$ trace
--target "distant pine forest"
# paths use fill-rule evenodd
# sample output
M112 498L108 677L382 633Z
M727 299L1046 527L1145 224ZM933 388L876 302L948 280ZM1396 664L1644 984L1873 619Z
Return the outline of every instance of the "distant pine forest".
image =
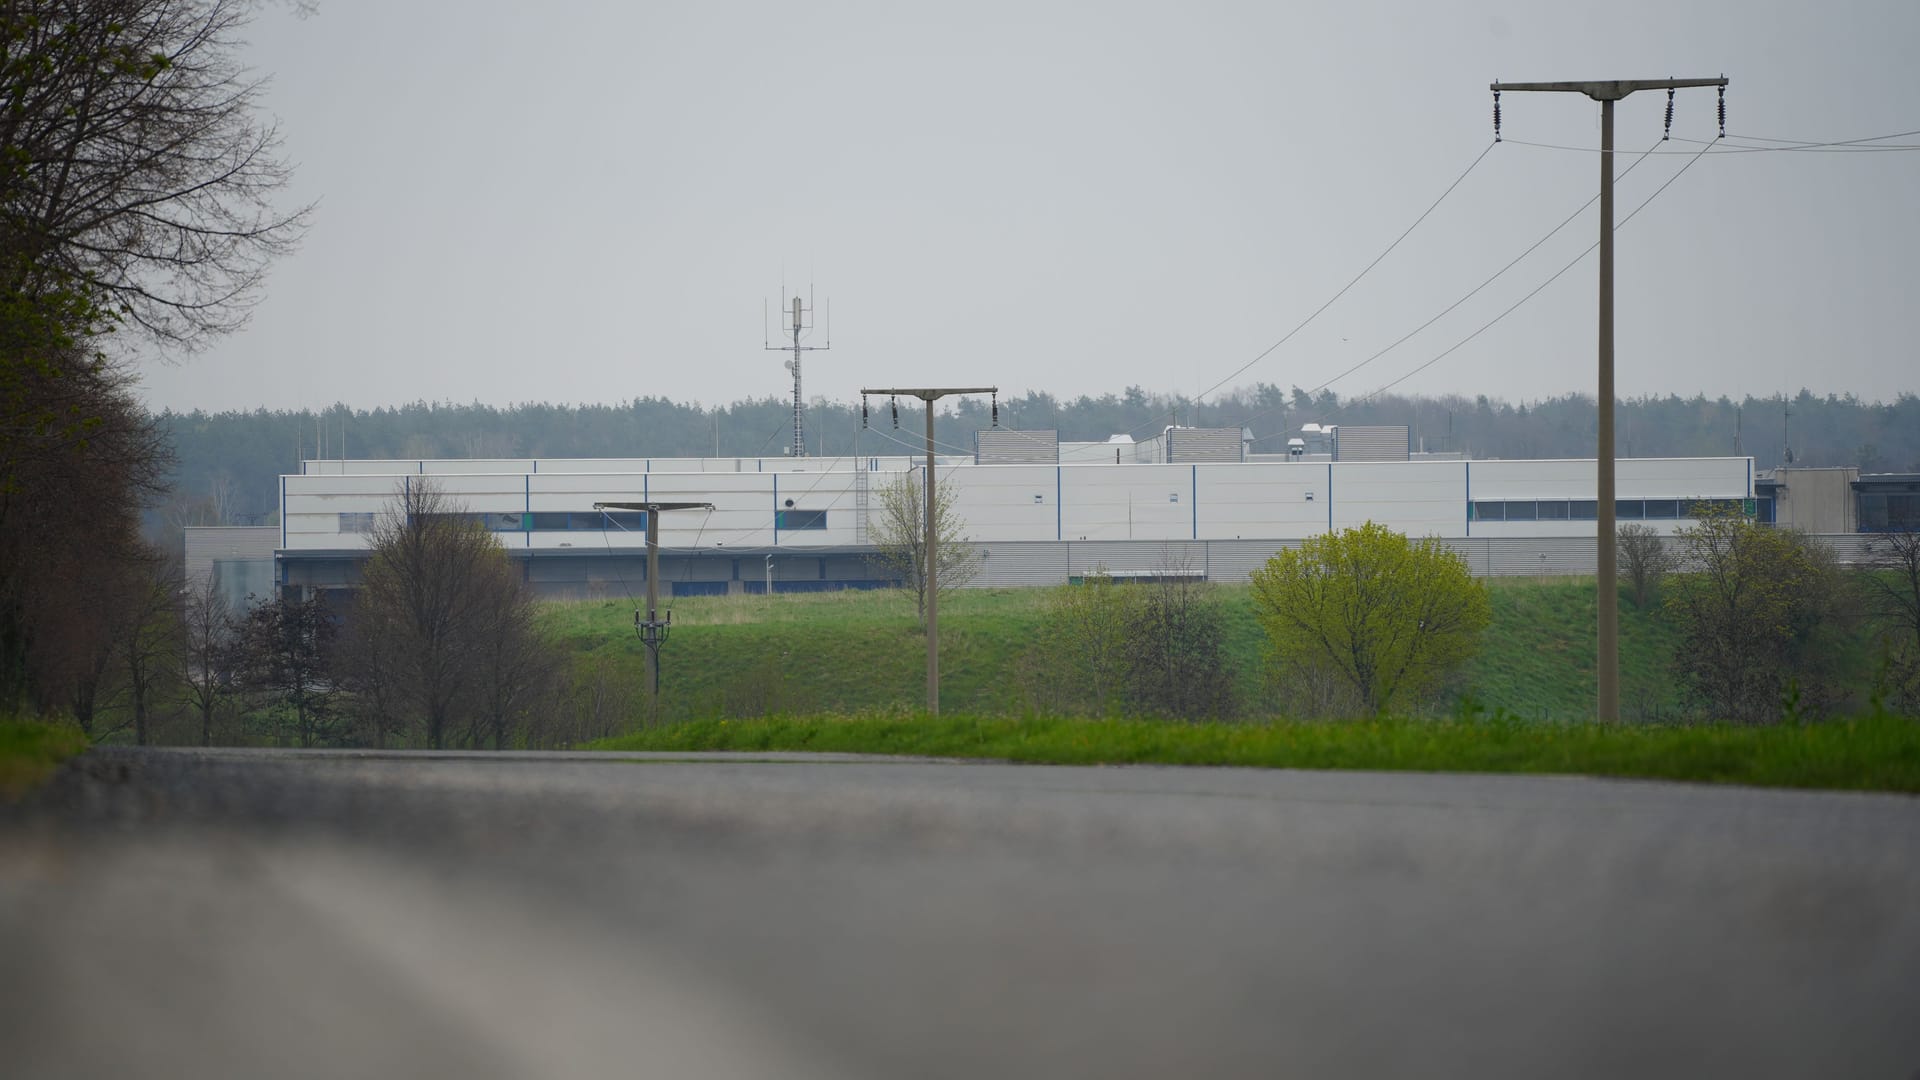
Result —
M392 408L232 412L162 412L154 418L174 449L171 496L148 515L153 526L270 523L277 520L278 476L305 458L780 457L791 442L791 401L770 397L711 407L651 397L600 405L416 403ZM1360 401L1261 384L1200 403L1129 388L1122 393L1066 399L1035 392L998 400L1001 425L1031 430L1057 429L1063 441L1102 441L1117 433L1147 439L1168 425L1251 428L1257 452L1283 453L1286 439L1307 423L1407 425L1415 450L1462 452L1474 458L1549 458L1591 456L1597 419L1593 399L1579 394L1518 404L1487 398L1381 396ZM1619 453L1627 457L1747 455L1760 467L1857 465L1865 472L1920 472L1920 395L1903 394L1889 404L1803 391L1793 398L1645 398L1623 401L1617 415ZM917 400L899 402L897 430L890 401L877 397L868 401L868 423L863 431L860 402L813 400L806 413L807 450L810 456L892 455L922 450L925 407ZM936 438L943 453L972 453L975 431L991 425L991 401L983 396L956 399L936 416Z

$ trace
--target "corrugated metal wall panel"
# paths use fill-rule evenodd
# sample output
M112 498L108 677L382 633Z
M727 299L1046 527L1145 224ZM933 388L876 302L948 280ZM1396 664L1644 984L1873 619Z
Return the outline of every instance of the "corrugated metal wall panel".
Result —
M1278 551L1297 548L1301 542L1297 540L1281 541L1216 541L1208 543L1209 580L1226 584L1245 584L1255 570L1262 568Z
M1242 430L1238 428L1203 429L1199 428L1173 428L1166 433L1168 461L1177 464L1188 464L1210 462L1240 462L1243 458Z
M1139 576L1188 570L1204 574L1206 567L1206 546L1204 542L1181 541L1077 541L1070 544L1068 558L1070 575L1083 575L1103 570L1114 575Z
M1338 461L1388 462L1409 460L1409 429L1405 426L1384 425L1370 426L1342 426L1337 427L1334 442L1334 458Z
M1536 537L1464 538L1447 540L1448 546L1465 558L1471 572L1476 576L1555 576L1590 575L1594 573L1597 553L1596 538L1588 537Z
M999 542L975 545L981 553L981 572L971 584L977 587L1019 587L1052 585L1065 581L1068 575L1068 544L1047 541L1043 542Z
M1057 430L1018 431L1004 428L976 431L976 463L981 465L1000 464L1057 464L1060 459L1060 448Z

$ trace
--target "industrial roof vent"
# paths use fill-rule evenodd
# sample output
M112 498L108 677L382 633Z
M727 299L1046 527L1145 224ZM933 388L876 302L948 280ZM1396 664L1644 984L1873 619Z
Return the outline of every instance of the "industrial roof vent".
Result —
M1410 459L1409 427L1401 425L1359 426L1342 425L1335 430L1332 442L1334 460L1343 462L1356 461L1384 462L1389 461L1406 461Z
M1060 460L1058 430L1021 431L1004 428L976 431L975 464L1058 464Z

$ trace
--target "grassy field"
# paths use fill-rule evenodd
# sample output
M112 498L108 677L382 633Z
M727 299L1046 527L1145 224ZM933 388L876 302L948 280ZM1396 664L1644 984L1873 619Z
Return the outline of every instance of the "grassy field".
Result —
M800 751L902 754L1060 764L1168 764L1283 768L1565 774L1791 787L1920 793L1920 721L1881 716L1840 723L1744 728L1701 726L1538 724L1509 720L1378 721L1342 723L1176 724L1146 721L1086 721L1051 718L941 717L904 714L888 716L780 718L751 721L707 720L663 727L594 744L596 749L638 751Z
M924 638L916 623L910 597L898 590L681 599L674 603L674 632L664 652L662 720L875 711L916 707L924 702ZM1592 700L1595 603L1590 580L1520 580L1492 582L1493 621L1479 654L1466 668L1449 698L1466 695L1489 711L1501 710L1531 720L1573 721L1587 717ZM1027 652L1042 618L1045 589L963 590L942 606L942 709L982 715L1019 715L1033 710L1035 683L1047 677ZM1623 705L1634 718L1672 718L1683 705L1669 668L1675 634L1662 617L1622 604ZM548 623L580 658L600 658L638 672L645 656L632 627L633 604L623 599L551 606ZM1227 649L1239 699L1258 717L1266 674L1266 643L1245 587L1219 588L1227 616Z
M12 801L49 777L59 763L83 751L87 745L87 739L76 729L28 722L0 719L0 800Z

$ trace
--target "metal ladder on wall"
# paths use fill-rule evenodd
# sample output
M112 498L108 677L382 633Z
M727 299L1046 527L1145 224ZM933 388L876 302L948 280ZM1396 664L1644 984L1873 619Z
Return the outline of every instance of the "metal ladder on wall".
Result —
M868 522L869 470L865 461L856 461L854 489L856 518L856 543L862 545L868 543Z

